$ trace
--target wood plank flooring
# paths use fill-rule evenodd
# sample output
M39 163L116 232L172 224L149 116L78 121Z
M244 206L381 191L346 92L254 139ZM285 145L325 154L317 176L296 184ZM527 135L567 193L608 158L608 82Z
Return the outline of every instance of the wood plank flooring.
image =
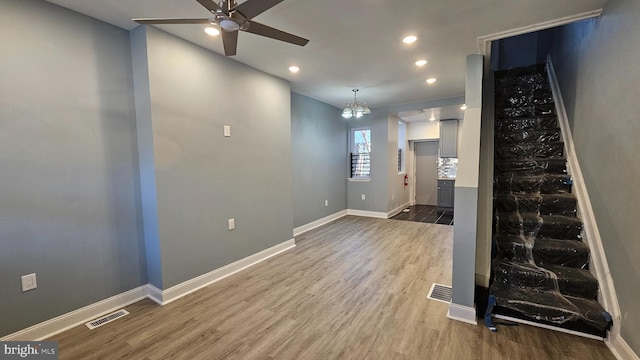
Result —
M131 314L94 330L79 326L49 339L59 341L60 359L256 359L317 360L336 359L488 359L615 359L603 342L526 326L500 327L498 333L492 333L482 326L474 326L446 319L448 304L426 299L431 283L451 284L452 226L348 216L299 236L295 248L165 306L145 300L126 307Z

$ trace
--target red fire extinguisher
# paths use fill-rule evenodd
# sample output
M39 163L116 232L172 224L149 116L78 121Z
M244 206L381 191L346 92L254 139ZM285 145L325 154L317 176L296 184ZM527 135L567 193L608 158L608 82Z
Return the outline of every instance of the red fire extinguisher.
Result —
M408 186L408 176L409 175L405 174L404 179L404 186Z

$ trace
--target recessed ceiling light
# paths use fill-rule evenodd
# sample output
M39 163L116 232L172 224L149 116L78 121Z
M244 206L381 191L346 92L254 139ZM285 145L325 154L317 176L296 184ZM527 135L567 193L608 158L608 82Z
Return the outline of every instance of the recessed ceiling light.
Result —
M435 121L436 119L434 115L432 114L429 119L431 121Z
M300 67L294 65L289 67L289 71L292 73L296 73L300 71Z
M434 84L437 80L436 78L430 78L425 81L429 84Z
M410 36L407 36L402 39L403 43L408 44L414 43L417 39L417 36L413 35L408 35Z
M415 62L416 67L417 66L421 67L427 64L427 60L422 59Z
M208 35L213 36L217 36L220 34L220 30L214 27L208 27L204 30Z
M459 108L464 111L464 110L468 109L467 108L466 104L464 104Z

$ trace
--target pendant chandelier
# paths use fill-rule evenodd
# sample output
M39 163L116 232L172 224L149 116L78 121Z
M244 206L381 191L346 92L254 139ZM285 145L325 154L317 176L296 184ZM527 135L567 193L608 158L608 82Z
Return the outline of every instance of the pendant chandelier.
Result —
M353 89L354 95L354 100L352 103L348 103L344 109L342 115L343 118L348 119L353 117L357 118L361 118L363 115L367 115L371 113L371 111L365 102L361 102L357 100L357 93L360 89Z

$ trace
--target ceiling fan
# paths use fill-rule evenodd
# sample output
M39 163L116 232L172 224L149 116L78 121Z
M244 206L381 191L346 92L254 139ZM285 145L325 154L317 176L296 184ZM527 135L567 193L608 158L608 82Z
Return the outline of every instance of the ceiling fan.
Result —
M231 56L236 55L238 34L239 30L301 46L305 46L309 40L262 24L251 20L251 19L274 6L284 0L248 0L240 4L233 0L222 0L219 5L212 0L195 0L213 14L212 18L183 19L157 18L146 18L132 19L139 24L211 24L218 25L221 30L225 56Z

